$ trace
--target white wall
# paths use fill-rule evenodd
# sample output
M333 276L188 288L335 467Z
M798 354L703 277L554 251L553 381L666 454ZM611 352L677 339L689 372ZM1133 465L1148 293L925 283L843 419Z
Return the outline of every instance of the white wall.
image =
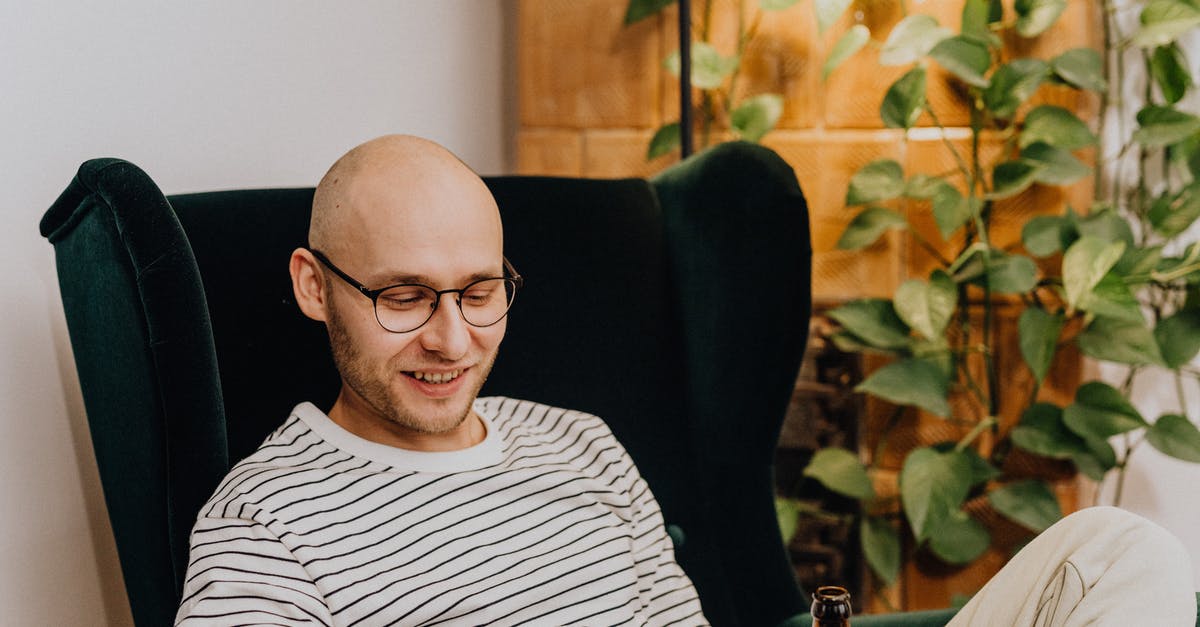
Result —
M1183 541L1192 559L1195 589L1200 591L1200 499L1196 498L1200 477L1200 464L1188 463L1167 456L1142 441L1131 454L1119 505L1124 508L1150 518L1172 532ZM1162 369L1146 368L1135 379L1131 396L1133 403L1148 421L1154 422L1160 416L1168 413L1184 415L1195 423L1200 423L1200 381L1186 376L1183 381L1184 403L1181 403L1173 373ZM1121 98L1127 106L1127 128L1134 129L1133 114L1144 105L1144 80L1128 80L1122 85ZM1122 171L1129 190L1137 186L1137 151L1131 151L1124 159L1124 170L1117 169L1121 160L1114 159L1105 170L1106 177L1112 178ZM1180 41L1191 67L1191 77L1200 76L1200 33L1193 32ZM1129 369L1113 364L1101 364L1096 367L1101 378L1119 388L1127 375ZM1110 504L1115 502L1119 474L1114 471L1107 475L1098 494L1099 503ZM1200 226L1195 225L1181 238L1180 247L1165 252L1172 255L1181 254L1188 243L1200 240ZM1131 76L1141 76L1140 51L1132 50L1124 57ZM1200 96L1193 93L1176 107L1194 114L1200 112ZM1112 156L1119 152L1121 138L1114 131L1105 136L1106 154ZM1125 32L1134 32L1138 11L1119 11ZM1149 184L1157 194L1163 181L1155 179L1152 169ZM1113 438L1113 445L1120 450L1125 445L1122 437ZM1200 357L1193 360L1192 367L1200 366Z
M227 188L314 185L332 160L360 141L389 132L409 132L440 141L484 174L508 171L513 110L511 63L507 63L511 0L359 1L280 0L185 2L60 0L53 2L0 0L0 237L0 618L0 623L16 625L123 625L131 622L92 454L59 297L51 246L37 234L37 221L86 158L117 155L143 167L167 193Z

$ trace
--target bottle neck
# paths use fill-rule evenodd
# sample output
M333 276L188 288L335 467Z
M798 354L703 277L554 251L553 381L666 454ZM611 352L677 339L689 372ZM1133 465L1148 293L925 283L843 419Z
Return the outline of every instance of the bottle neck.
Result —
M845 588L834 586L821 586L814 595L811 611L813 618L813 627L849 627L852 612L849 593Z

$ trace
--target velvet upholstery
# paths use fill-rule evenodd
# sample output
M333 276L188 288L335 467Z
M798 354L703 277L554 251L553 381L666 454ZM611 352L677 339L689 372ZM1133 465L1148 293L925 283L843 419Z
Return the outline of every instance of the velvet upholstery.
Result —
M741 143L721 145L682 162L649 181L510 177L487 178L503 214L506 253L527 281L511 312L506 340L485 391L589 411L602 416L625 444L657 496L678 547L679 560L697 585L707 615L714 624L758 626L798 620L804 604L781 545L772 502L772 453L804 348L810 307L810 250L806 203L790 167L768 149ZM89 160L42 219L41 232L54 244L62 295L102 481L135 619L139 625L167 625L173 617L187 561L187 537L196 512L232 463L250 453L301 399L329 408L339 387L323 326L303 317L294 304L287 269L288 254L305 241L313 189L222 191L164 197L146 173L123 160ZM890 616L870 624L928 625Z

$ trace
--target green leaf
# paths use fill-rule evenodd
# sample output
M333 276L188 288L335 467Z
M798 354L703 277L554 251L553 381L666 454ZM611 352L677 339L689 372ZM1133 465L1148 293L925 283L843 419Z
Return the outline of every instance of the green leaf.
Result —
M693 86L702 89L714 89L720 86L726 77L732 74L741 61L739 56L724 57L710 44L703 42L692 42L692 61L691 82ZM679 76L681 71L681 63L679 52L675 51L665 60L664 65L673 76Z
M869 207L860 212L851 222L843 233L837 244L837 248L845 250L859 250L872 244L887 231L891 229L909 229L909 223L905 217L891 210L879 207Z
M849 353L876 352L882 352L886 354L891 354L895 352L894 349L879 349L862 340L853 334L843 330L834 332L830 337L834 344L839 350Z
M1029 307L1024 310L1018 320L1019 345L1022 356L1034 375L1035 381L1040 384L1044 379L1055 354L1057 344L1064 322L1062 318L1037 307Z
M925 106L926 90L926 70L919 66L910 70L896 81L888 90L881 105L880 115L885 125L891 128L911 128L917 121Z
M1069 217L1073 222L1075 229L1080 236L1089 236L1098 238L1108 241L1120 241L1125 243L1128 248L1134 246L1134 238L1128 222L1116 211L1110 207L1094 207L1087 216L1080 216L1068 207Z
M1151 74L1155 82L1159 87L1167 104L1174 104L1180 101L1194 84L1193 79L1188 69L1187 61L1177 43L1171 43L1170 45L1158 47L1154 51L1151 57L1150 64Z
M898 577L901 557L901 549L899 536L895 528L885 519L873 516L865 516L860 523L860 542L863 553L869 566L886 585L893 583Z
M994 294L1018 294L1030 291L1037 284L1037 268L1032 259L1023 255L1002 253L994 250L988 273L988 287Z
M909 280L900 285L895 296L894 305L898 315L911 328L926 338L933 339L941 337L957 305L957 287L953 280L941 269L934 271L929 282L916 279Z
M1191 226L1200 216L1200 180L1171 195L1164 195L1153 204L1148 214L1148 218L1155 231L1166 238L1173 238L1188 230Z
M988 498L993 508L1002 515L1036 532L1043 531L1062 518L1063 514L1057 499L1047 484L1040 480L1028 480L1011 483L988 494Z
M877 370L855 388L855 392L864 392L899 405L914 405L940 417L947 417L951 412L946 399L949 385L948 377L939 367L927 361L918 359L906 359L891 363Z
M681 131L679 122L673 122L665 125L659 128L652 138L649 146L646 159L651 160L668 153L680 147L681 143Z
M1146 434L1146 440L1157 449L1166 455L1189 462L1200 463L1200 432L1195 425L1182 415L1167 414L1160 417L1150 428Z
M842 495L861 500L871 499L874 495L873 487L862 462L853 452L839 448L825 448L817 451L803 472L804 476L814 478L827 488Z
M1200 131L1200 117L1166 106L1152 105L1140 110L1136 117L1140 127L1133 133L1133 139L1147 147L1158 147L1179 142Z
M1077 455L1090 453L1088 447L1081 437L1068 429L1063 421L1063 412L1061 408L1049 403L1035 403L1024 412L1020 424L1012 430L1010 436L1015 446L1040 456L1056 459L1071 459Z
M1067 0L1015 0L1014 7L1017 13L1016 31L1023 37L1030 38L1038 36L1054 24L1067 6Z
M983 93L983 100L986 107L995 116L1002 119L1010 119L1014 117L1018 108L1034 94L1048 74L1050 67L1046 62L1036 59L1021 58L1013 60L997 69L991 76L991 84Z
M1094 481L1102 481L1107 471L1115 467L1115 461L1111 464L1106 464L1101 456L1098 456L1089 452L1076 455L1071 458L1077 469L1081 473Z
M1098 143L1098 139L1088 128L1084 122L1067 109L1051 105L1042 105L1033 109L1026 115L1018 144L1022 149L1039 141L1064 150L1075 150Z
M1041 165L1035 172L1035 181L1043 184L1063 186L1074 182L1091 174L1092 170L1077 159L1069 151L1041 142L1036 142L1028 146L1021 151L1021 160Z
M1163 365L1163 360L1152 332L1143 321L1134 321L1097 317L1076 339L1077 344L1083 353L1096 359L1132 365Z
M1183 309L1157 323L1153 332L1166 367L1174 370L1190 362L1200 350L1200 309Z
M989 25L1000 22L1003 17L1003 6L1000 0L965 0L962 14L962 34L985 42L990 41L993 37Z
M868 28L861 24L855 24L848 29L837 41L832 48L823 66L822 73L822 80L828 79L829 74L848 58L865 46L870 39L870 33Z
M883 349L894 349L906 347L910 342L909 329L896 314L891 301L874 298L867 298L851 301L829 312L828 315L854 336L873 347Z
M624 24L629 25L656 14L666 7L675 3L675 0L630 0L627 9L624 19Z
M814 0L813 6L817 21L820 34L824 34L825 31L845 13L846 9L852 4L853 0Z
M991 83L984 75L991 65L991 55L986 44L974 38L963 36L956 36L941 40L928 54L946 69L969 85L984 88Z
M1145 320L1141 310L1141 304L1134 295L1125 281L1115 274L1115 265L1114 270L1105 275L1093 289L1090 298L1085 299L1083 309L1091 314L1116 320L1142 324Z
M1090 48L1077 48L1064 52L1051 60L1051 67L1054 74L1067 83L1081 89L1101 93L1107 91L1107 82L1104 77L1103 62L1099 52Z
M1160 260L1158 265L1155 269L1154 274L1159 276L1166 275L1174 275L1199 261L1200 261L1200 242L1189 245L1182 256L1176 257L1165 257ZM1189 282L1194 282L1191 280L1193 273L1189 273L1188 278Z
M1162 257L1163 245L1147 247L1131 247L1126 250L1121 259L1113 268L1111 272L1122 277L1146 275L1155 269Z
M989 481L1001 475L1001 472L985 460L977 452L967 447L958 453L966 458L969 471L969 484L973 486ZM956 445L952 442L945 442L933 445L935 449L944 453L954 451Z
M1080 386L1076 391L1075 402L1064 409L1062 422L1073 432L1086 439L1105 440L1110 437L1148 426L1140 414L1118 390L1103 382L1091 381Z
M884 43L879 58L879 64L884 66L905 65L916 61L925 55L942 40L950 37L954 34L948 29L940 26L934 17L922 14L910 14L897 23Z
M998 294L1027 292L1035 286L1037 281L1037 269L1032 259L1023 255L1012 255L998 249L990 249L986 260L984 253L986 248L977 243L965 250L949 269L956 281L960 283L967 282L983 285L986 276L987 288Z
M906 186L901 165L893 159L881 159L869 163L856 172L851 179L846 198L845 204L850 206L893 199L903 195Z
M785 545L789 544L796 532L798 525L798 520L800 509L798 503L794 500L776 496L774 500L777 522L779 526L782 540Z
M766 11L777 11L789 8L799 2L799 0L759 0L759 7Z
M1037 258L1046 257L1062 250L1064 241L1067 234L1063 230L1073 230L1068 221L1060 216L1035 216L1026 223L1022 230L1022 242L1028 252Z
M764 135L775 127L783 112L784 101L781 95L767 93L745 99L731 114L731 125L733 129L741 138L751 142L758 142Z
M930 535L930 548L937 557L949 564L966 564L976 559L988 548L991 542L990 534L984 526L964 512L956 511L943 521Z
M1120 258L1125 248L1124 242L1109 242L1090 236L1083 236L1069 247L1064 255L1062 266L1062 276L1067 304L1070 309L1077 309L1086 304L1086 300L1092 290Z
M1039 163L1023 160L1001 162L993 169L993 191L987 196L992 199L1000 199L1013 196L1023 191L1033 184L1038 177L1040 171L1044 166Z
M1133 44L1142 47L1153 47L1164 46L1176 40L1179 36L1200 25L1200 7L1188 0L1150 0L1145 6L1140 16L1142 28L1133 36Z
M943 453L930 448L919 448L909 453L904 462L899 479L902 504L915 537L919 541L926 539L959 509L971 486L968 479L970 468L966 456L952 451Z
M932 202L932 212L939 230L944 238L949 238L951 234L972 218L972 214L968 201L956 188L947 183L943 183L934 194Z
M1169 155L1172 163L1183 172L1190 174L1192 180L1200 180L1200 133L1197 133L1175 144L1168 147Z
M938 177L918 173L909 178L905 185L904 196L909 198L925 200L932 199L942 185L948 185L944 180Z

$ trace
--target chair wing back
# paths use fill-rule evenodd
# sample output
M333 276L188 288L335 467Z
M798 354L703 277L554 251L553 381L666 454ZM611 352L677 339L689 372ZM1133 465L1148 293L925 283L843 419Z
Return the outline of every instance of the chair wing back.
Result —
M768 625L801 611L801 598L782 548L773 510L771 463L774 445L803 351L809 310L809 247L806 205L789 166L765 148L728 143L687 160L653 179L594 180L523 177L487 178L503 214L506 254L527 280L510 314L505 342L483 394L501 394L594 412L604 418L628 449L657 496L679 543L678 557L700 591L706 614L715 625ZM89 161L42 222L42 230L55 245L63 297L97 455L135 617L139 624L165 624L173 615L186 559L186 536L196 512L232 462L249 453L300 399L329 408L339 387L323 326L303 317L292 302L287 256L305 241L313 189L244 190L163 197L144 173L124 161Z
M197 511L230 466L223 429L224 413L211 328L198 269L183 229L155 184L136 166L113 158L88 161L40 222L41 231L55 246L60 288L96 456L135 620L142 625L171 624L186 564L188 535Z

